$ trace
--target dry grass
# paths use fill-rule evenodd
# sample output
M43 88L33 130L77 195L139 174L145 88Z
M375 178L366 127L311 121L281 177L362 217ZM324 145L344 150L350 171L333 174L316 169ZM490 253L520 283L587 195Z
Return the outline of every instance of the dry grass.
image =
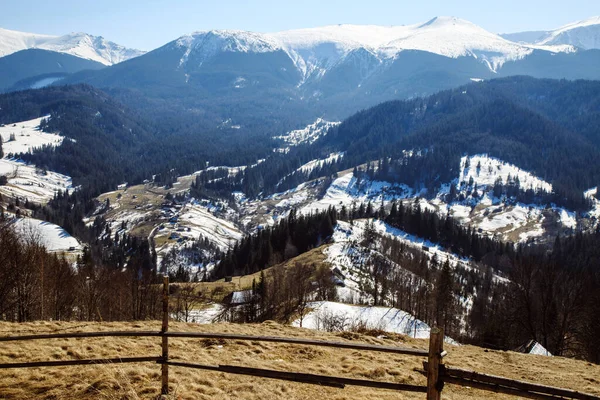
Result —
M390 354L259 342L186 339L170 339L170 352L173 359L211 365L227 364L303 372L425 385L425 378L415 370L421 369L422 358ZM0 399L155 399L160 387L160 366L152 363L139 364L87 366L5 370L0 374ZM170 367L172 399L309 399L313 398L350 399L423 399L424 395L354 387L340 389L175 367ZM600 366L574 360L527 355L509 352L489 351L470 346L448 347L447 364L493 374L600 394ZM159 338L96 338L0 343L0 362L11 362L160 355ZM282 336L290 336L329 340L351 340L360 342L426 348L427 341L410 339L395 335L387 339L349 333L335 334L293 328L270 322L253 325L219 324L203 325L171 323L172 331L197 331ZM0 335L66 331L129 330L158 330L160 322L150 321L142 323L61 323L45 322L22 324L0 323ZM444 391L444 399L508 399L512 397L448 385Z

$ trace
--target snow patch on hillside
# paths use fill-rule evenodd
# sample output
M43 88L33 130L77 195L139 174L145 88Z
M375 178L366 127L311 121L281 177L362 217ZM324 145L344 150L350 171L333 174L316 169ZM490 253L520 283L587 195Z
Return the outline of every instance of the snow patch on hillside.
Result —
M344 156L344 152L340 152L336 153L331 153L327 158L321 159L312 160L306 163L296 170L306 174L310 174L314 170L317 168L321 168L325 165L330 164L336 162Z
M530 173L525 171L514 165L505 162L496 158L490 157L482 153L481 155L467 156L462 157L460 167L459 183L462 182L468 183L472 177L479 189L486 189L493 186L499 178L503 184L506 184L509 177L513 179L518 179L520 188L524 190L532 189L537 190L542 190L548 193L552 193L552 185L544 181Z
M408 198L414 195L413 190L406 185L402 184L392 184L388 182L364 180L357 180L352 172L348 172L335 179L327 190L323 198L313 202L302 208L302 213L309 213L313 211L320 211L325 210L332 206L339 208L345 206L350 210L354 204L357 208L362 203L366 204L370 201L374 207L379 207L382 201L387 204L395 199Z
M79 242L62 228L57 225L47 222L31 218L19 218L14 223L15 229L24 240L33 240L45 246L48 251L55 252L82 251L82 247Z
M48 171L45 172L33 166L17 160L0 159L0 175L8 176L8 184L0 187L0 193L8 197L27 199L31 202L39 204L44 204L51 200L58 191L66 192L73 190L71 177L54 172Z
M71 177L54 172L42 170L8 156L24 153L29 153L46 146L57 147L65 138L57 134L40 131L40 124L47 116L0 126L0 135L4 156L0 161L0 175L8 177L8 184L0 187L0 193L13 198L18 197L39 204L44 204L51 200L58 191L69 191L73 189ZM14 140L10 139L14 136Z
M538 208L525 206L521 204L517 204L513 207L507 207L507 209L497 213L492 213L484 217L482 222L480 222L477 226L487 232L493 232L510 227L522 226L532 219L537 219L541 217L541 210Z
M0 135L2 142L2 146L5 158L10 154L16 155L22 153L29 153L36 149L46 146L56 147L60 145L64 138L57 134L44 132L40 130L40 123L50 116L47 116L0 126ZM13 135L15 140L10 140Z
M410 337L423 339L429 337L430 327L410 314L397 308L381 307L358 306L334 302L322 301L309 303L308 308L312 310L306 314L302 320L302 327L315 330L338 331L349 330L360 326L370 329L378 329L387 332L402 334ZM292 326L300 327L300 318L292 322Z
M243 233L231 222L214 216L207 208L199 204L192 204L184 207L179 216L178 226L184 229L184 232L188 232L190 236L194 238L205 237L209 239L214 243L223 251L225 251L243 237ZM191 229L188 231L187 228Z
M600 200L597 199L598 188L594 187L584 192L584 196L589 199L592 200L593 204L592 210L588 213L589 217L596 218L596 220L600 219Z
M332 127L339 125L341 122L333 122L327 121L319 117L315 122L306 126L305 128L291 131L282 136L276 136L273 138L281 140L289 147L274 149L275 152L287 153L291 147L297 146L301 144L311 144L321 137L327 134L327 131Z

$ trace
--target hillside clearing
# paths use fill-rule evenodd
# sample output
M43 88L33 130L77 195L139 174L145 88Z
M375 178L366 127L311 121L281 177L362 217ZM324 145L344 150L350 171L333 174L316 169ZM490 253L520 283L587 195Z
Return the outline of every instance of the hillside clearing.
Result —
M178 339L170 339L171 359L211 365L242 365L255 367L424 385L425 379L420 373L422 358L408 356L260 342ZM160 366L150 363L138 364L5 370L0 376L0 391L2 399L65 399L69 398L146 399L155 398L160 388ZM172 399L305 399L315 397L337 399L423 399L425 395L354 387L339 389L282 381L170 367ZM524 380L600 394L600 366L576 360L488 350L470 346L445 346L449 353L445 360L448 365ZM47 340L27 342L3 343L0 347L0 363L12 362L159 355L161 341L156 338L96 338L92 339ZM324 333L266 322L262 324L212 324L199 326L193 324L171 323L170 331L195 331L310 338L323 340L352 341L426 349L428 341L391 334L386 339L353 333ZM159 321L130 323L93 323L39 322L22 324L0 323L0 334L5 335L58 332L127 330L159 330ZM445 399L510 399L514 397L447 385L444 391Z

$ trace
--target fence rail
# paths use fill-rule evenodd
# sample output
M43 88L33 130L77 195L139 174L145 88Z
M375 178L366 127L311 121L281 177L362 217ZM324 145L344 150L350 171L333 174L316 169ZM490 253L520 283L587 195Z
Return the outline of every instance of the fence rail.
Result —
M440 374L443 380L451 383L474 386L474 385L485 386L490 390L497 392L503 392L509 394L518 394L521 396L528 394L533 398L547 399L568 398L582 400L592 400L599 399L600 397L573 390L526 382L503 377L486 374L442 365Z
M348 385L386 389L402 391L419 392L426 393L426 387L424 386L406 384L349 378L321 375L273 370L236 366L226 365L212 366L172 361L168 361L167 364L173 366L207 370L243 375L262 377L283 380L343 388Z
M125 357L123 358L95 359L75 360L46 361L34 362L10 363L0 364L0 369L34 368L41 367L72 366L81 365L117 364L120 363L131 363L154 362L161 363L163 358L159 357Z
M161 337L162 354L158 357L127 357L119 358L9 363L0 364L0 369L49 367L66 366L153 362L161 364L161 394L169 394L169 366L215 371L234 374L260 377L343 388L347 385L413 392L427 393L427 400L440 400L445 383L504 393L528 398L545 400L563 398L587 400L600 400L600 396L593 395L571 390L530 383L446 366L441 362L446 353L443 349L444 331L433 327L430 333L429 350L424 350L401 347L351 343L345 342L313 340L300 338L193 332L170 332L168 323L169 281L165 276L163 288L163 312L162 329L158 331L115 331L59 333L24 335L0 337L0 342L43 340L50 339L69 339L115 337ZM228 365L213 366L177 361L169 359L169 338L210 339L260 341L298 345L320 346L344 349L381 352L423 357L427 357L422 373L427 376L427 386L312 374Z
M159 331L105 331L101 332L82 332L62 333L27 335L10 336L0 337L0 342L21 341L41 340L48 339L67 339L86 338L109 337L158 337L164 335Z
M256 336L232 334L212 333L188 332L168 332L164 335L168 337L187 338L208 338L230 340L245 340L295 344L298 345L306 345L350 349L383 352L408 355L421 356L425 357L429 354L426 350L398 347L340 342L313 340L298 338L263 336Z

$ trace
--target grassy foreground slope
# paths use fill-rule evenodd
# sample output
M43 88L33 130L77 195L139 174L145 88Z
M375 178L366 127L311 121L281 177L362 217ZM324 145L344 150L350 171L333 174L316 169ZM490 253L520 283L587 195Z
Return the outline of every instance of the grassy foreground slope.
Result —
M170 354L172 359L211 365L228 364L301 372L416 384L425 384L425 378L415 370L421 368L422 358L388 354L260 342L183 339L171 339ZM0 399L155 399L160 389L160 366L152 363L144 364L110 365L4 370L0 376ZM311 398L346 399L423 399L425 395L355 387L340 389L282 381L170 367L172 399L307 399ZM513 378L600 394L600 366L571 359L526 355L512 352L490 351L471 346L447 346L446 364ZM160 355L159 338L94 338L5 343L0 344L0 363L32 361ZM396 335L388 335L386 339L354 333L327 333L289 327L270 322L260 324L223 324L201 325L172 323L170 329L174 331L196 331L297 337L426 348L428 341L411 339ZM85 323L43 322L20 324L0 323L0 335L15 335L33 333L121 330L159 330L159 321L129 323ZM444 399L509 399L513 397L448 385L444 390Z

